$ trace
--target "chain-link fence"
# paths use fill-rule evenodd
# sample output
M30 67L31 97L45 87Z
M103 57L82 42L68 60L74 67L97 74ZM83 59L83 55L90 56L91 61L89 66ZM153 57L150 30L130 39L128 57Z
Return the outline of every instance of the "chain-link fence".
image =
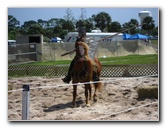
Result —
M97 56L100 57L107 57L124 56L134 54L140 54L138 55L149 54L157 54L157 48L150 43L147 43L142 40L123 40L125 41L120 41L106 42L100 43L98 48L97 51Z
M41 44L37 43L18 44L14 46L8 46L8 60L9 64L21 63L25 62L38 61L51 61L66 60L70 60L74 58L75 54L76 53L72 53L65 56L61 56L61 54L68 52L74 49L75 49L75 43L45 43L45 42ZM96 56L99 58L111 57L124 56L132 54L157 54L158 52L157 48L150 43L147 43L142 40L125 40L123 41L101 42L98 45L98 47L96 51Z
M9 44L8 49L8 64L20 63L27 62L37 61L38 60L37 55L37 47L36 43L27 43L25 44L18 44L10 46Z

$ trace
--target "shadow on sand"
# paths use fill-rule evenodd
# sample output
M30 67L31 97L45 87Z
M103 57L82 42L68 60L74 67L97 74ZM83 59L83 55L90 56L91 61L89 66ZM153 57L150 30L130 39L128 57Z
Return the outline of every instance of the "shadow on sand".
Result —
M65 104L59 104L51 106L47 108L44 108L43 111L46 112L58 111L59 110L69 108L73 108L72 102L69 102ZM85 103L81 100L77 100L79 101L76 101L76 104L79 106L77 107L82 106L80 105Z

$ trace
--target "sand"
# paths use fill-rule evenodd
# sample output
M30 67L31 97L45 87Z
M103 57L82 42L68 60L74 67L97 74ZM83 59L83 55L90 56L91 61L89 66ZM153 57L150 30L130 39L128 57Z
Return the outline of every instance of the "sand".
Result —
M72 105L72 86L65 85L60 87L56 87L64 84L60 78L52 77L22 77L16 78L12 78L8 78L8 85L13 87L12 91L13 90L18 90L8 94L8 121L18 121L22 119L22 84L30 84L30 105L29 120L36 121L81 121L93 121L97 120L104 121L159 121L159 106L158 99L153 98L143 99L139 99L136 91L139 86L152 85L150 86L158 85L158 77L146 78L101 78L109 83L104 83L102 91L98 95L98 102L91 101L91 107L85 107L84 85L78 86L77 107L73 108Z

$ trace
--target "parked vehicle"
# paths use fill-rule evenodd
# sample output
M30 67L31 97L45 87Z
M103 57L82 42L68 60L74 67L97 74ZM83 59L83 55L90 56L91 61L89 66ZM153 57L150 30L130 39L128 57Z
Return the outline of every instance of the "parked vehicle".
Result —
M54 37L56 38L52 38L51 41L53 43L63 43L62 39L59 37Z
M8 46L16 47L16 40L8 40Z

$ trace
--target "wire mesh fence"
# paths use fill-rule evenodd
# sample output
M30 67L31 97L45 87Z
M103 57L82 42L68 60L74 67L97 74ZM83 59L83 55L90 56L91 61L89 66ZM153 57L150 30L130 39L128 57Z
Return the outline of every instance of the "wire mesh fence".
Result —
M130 77L143 76L154 75L158 74L158 65L154 64L148 64L144 65L103 65L101 75L101 77ZM59 77L64 76L67 74L69 66L60 66L52 65L54 66L46 65L10 65L8 68L8 76L57 76Z
M35 43L28 43L24 44L17 44L13 46L8 46L8 63L11 64L15 64L23 62L26 62L37 61L37 44Z
M67 60L71 60L74 58L75 54L76 53L71 53L67 55L62 57L61 54L68 52L74 49L75 49L75 43L46 43L44 42L40 44L38 43L34 43L18 44L14 46L8 46L8 63L11 64L16 64L25 62L38 61L52 61ZM148 54L157 54L158 52L157 48L155 48L152 44L148 43L146 43L142 40L123 40L125 41L121 41L103 42L99 43L96 52L96 56L99 58L113 57L130 55L133 54L141 54L139 55Z

